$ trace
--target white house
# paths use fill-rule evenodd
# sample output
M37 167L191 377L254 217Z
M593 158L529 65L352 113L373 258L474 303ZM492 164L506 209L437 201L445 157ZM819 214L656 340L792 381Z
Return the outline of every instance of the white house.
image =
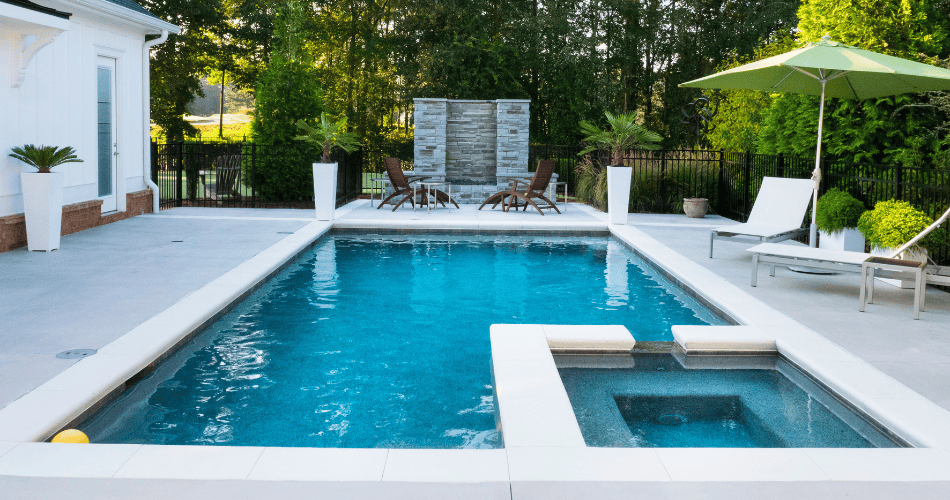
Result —
M20 175L33 169L8 156L12 147L28 144L74 147L84 163L71 163L58 167L53 171L65 172L63 234L152 211L158 202L157 189L149 178L149 47L165 41L169 33L179 33L179 28L152 15L133 0L0 0L0 252L26 245ZM162 35L157 39L146 42L146 35Z

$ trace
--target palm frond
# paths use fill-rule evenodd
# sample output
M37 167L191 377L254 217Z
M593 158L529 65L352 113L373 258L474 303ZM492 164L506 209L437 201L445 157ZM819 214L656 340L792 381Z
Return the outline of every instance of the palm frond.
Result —
M359 148L360 143L356 134L345 131L346 121L345 117L335 122L331 121L325 113L321 113L320 121L316 127L309 125L303 120L299 120L295 125L306 133L296 136L295 140L303 140L323 148L322 162L329 163L331 148L338 147L347 152L352 152Z
M619 162L623 152L638 148L654 150L660 148L659 142L663 140L660 135L647 129L636 122L636 112L629 112L616 115L609 112L604 112L610 129L606 130L600 128L587 121L581 121L579 124L582 132L585 136L584 141L591 144L578 154L585 154L602 147L612 150L612 161Z
M74 148L68 147L59 148L54 146L36 146L31 144L27 144L22 147L13 147L10 156L19 160L37 169L39 173L50 173L52 168L65 163L80 162L84 160L79 159Z

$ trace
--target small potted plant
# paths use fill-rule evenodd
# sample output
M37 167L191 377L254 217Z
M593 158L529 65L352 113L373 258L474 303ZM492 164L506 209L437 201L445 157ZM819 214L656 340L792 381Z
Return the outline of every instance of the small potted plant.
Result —
M865 238L857 228L858 221L866 209L863 203L846 192L833 187L819 199L817 204L816 219L820 235L818 247L833 250L863 252L865 247Z
M932 224L933 220L923 212L905 201L889 200L876 203L874 209L866 212L858 219L857 227L868 241L872 254L888 256L901 246L908 242ZM928 258L927 248L939 246L946 238L946 233L940 229L929 234L916 245L899 255L899 259L926 262ZM905 280L898 284L897 280L883 280L904 288L914 288L914 280Z
M626 224L629 210L629 201L632 176L632 168L623 165L623 153L634 148L653 150L660 149L661 136L636 123L636 112L629 112L616 115L605 112L610 129L603 130L587 121L580 121L581 132L585 135L584 141L591 144L578 154L583 155L600 148L608 148L611 152L611 164L607 168L608 200L607 200L609 219L612 224Z
M28 144L22 147L13 147L10 156L35 168L38 172L21 172L21 178L28 247L29 251L51 251L59 248L61 232L64 176L62 172L52 172L51 169L65 163L82 162L72 147L38 146Z
M316 220L332 220L336 204L337 179L338 165L330 162L330 154L333 148L338 147L347 152L355 151L360 145L356 135L345 131L347 121L345 117L335 122L331 121L325 113L321 113L320 121L316 126L312 126L303 120L298 120L296 124L304 133L294 138L308 142L322 148L321 163L313 163L314 199Z

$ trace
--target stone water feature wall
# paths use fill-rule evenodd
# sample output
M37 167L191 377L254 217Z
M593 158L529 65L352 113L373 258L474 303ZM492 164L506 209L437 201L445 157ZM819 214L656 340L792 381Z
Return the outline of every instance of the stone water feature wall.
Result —
M429 175L433 180L451 183L453 197L460 203L479 203L492 194L508 187L510 175L528 173L528 137L530 100L497 100L483 101L416 98L414 102L415 138L414 165L415 175Z

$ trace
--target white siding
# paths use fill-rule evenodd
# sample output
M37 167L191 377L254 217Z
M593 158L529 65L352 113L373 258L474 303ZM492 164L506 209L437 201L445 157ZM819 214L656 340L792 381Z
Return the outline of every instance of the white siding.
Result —
M125 193L147 189L143 176L144 141L147 133L143 110L142 73L142 48L146 31L130 26L126 27L74 15L70 18L70 29L57 37L54 42L40 50L31 63L25 80L19 88L11 88L10 42L8 37L0 38L0 160L0 216L23 212L18 162L8 156L12 147L29 143L74 147L84 163L72 163L56 168L66 174L63 203L70 204L97 198L96 59L99 55L116 58L117 141L119 145L117 162L118 178L116 189L119 210L125 209Z

